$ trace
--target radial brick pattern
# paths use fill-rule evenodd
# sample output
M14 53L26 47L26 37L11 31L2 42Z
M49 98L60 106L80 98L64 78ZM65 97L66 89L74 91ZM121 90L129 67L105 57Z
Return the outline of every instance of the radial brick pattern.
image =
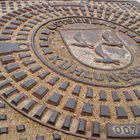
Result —
M129 139L136 138L140 139L140 85L140 62L139 58L140 54L140 4L135 1L114 1L110 0L102 1L90 1L86 0L68 1L30 0L10 1L0 1L0 140L44 140L48 139L53 140L61 140L104 139L102 140L113 138L121 139L124 138Z

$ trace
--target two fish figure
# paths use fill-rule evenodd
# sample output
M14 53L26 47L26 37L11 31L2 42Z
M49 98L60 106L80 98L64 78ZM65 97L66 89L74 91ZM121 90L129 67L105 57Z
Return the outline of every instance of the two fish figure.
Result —
M96 58L95 61L96 62L108 63L112 63L116 65L119 65L120 63L120 61L115 59L112 59L103 49L103 45L106 45L112 48L112 50L115 46L116 47L123 49L123 45L118 38L116 34L115 36L112 32L108 31L105 31L102 35L102 37L104 41L98 44L94 45L92 45L86 42L82 37L81 33L79 32L74 35L74 37L73 37L76 42L77 43L72 43L72 45L74 45L78 47L85 48L87 48L94 49L96 54L101 58Z

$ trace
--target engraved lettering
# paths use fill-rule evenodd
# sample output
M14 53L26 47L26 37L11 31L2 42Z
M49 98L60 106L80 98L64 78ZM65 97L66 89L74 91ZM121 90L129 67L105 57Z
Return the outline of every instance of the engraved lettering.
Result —
M125 81L129 81L132 80L132 76L131 78L130 75L126 74L128 73L122 72L120 73L119 74L119 78Z
M91 72L87 71L84 73L84 78L86 78L92 80L93 79L92 74Z
M98 74L97 72L93 72L93 77L94 75L95 80L99 81L103 81L104 79L104 78L103 74Z
M70 72L71 73L77 76L80 76L82 74L83 70L82 69L78 69L75 67L73 67Z
M119 77L114 73L107 73L106 76L109 82L116 81L114 82L119 82Z
M55 55L49 58L53 64L56 64L56 62L61 61L64 59L57 55Z
M115 134L122 135L135 135L137 132L137 128L138 127L134 126L129 125L131 126L127 125L129 126L123 125L125 126L122 125L120 126L114 126L114 130L113 128Z
M121 134L122 133L122 129L118 126L115 126L115 130L114 130L116 134Z
M69 62L65 60L59 65L59 69L60 67L61 69L66 70L70 68L73 64L71 63L67 63Z
M129 70L128 73L134 78L140 78L140 73L134 70Z

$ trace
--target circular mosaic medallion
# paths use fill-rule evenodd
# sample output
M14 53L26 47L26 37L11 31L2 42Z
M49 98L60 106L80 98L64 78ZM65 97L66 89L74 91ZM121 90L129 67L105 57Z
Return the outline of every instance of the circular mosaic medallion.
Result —
M120 31L122 28L127 32L131 34L132 33L138 36L130 30L120 25L113 23L109 21L87 17L66 17L61 19L52 20L40 26L34 34L32 42L33 48L36 54L41 60L45 64L52 69L57 72L74 80L82 82L87 84L99 86L116 87L130 86L136 84L135 79L134 71L138 71L139 67L136 67L138 60L139 52L139 45L129 36L125 33ZM110 82L110 78L114 78L115 82ZM117 81L121 83L114 84ZM48 40L43 40L46 38Z
M140 17L137 11L132 12L121 9L118 3L97 2L89 4L80 4L76 2L68 3L70 2L38 2L2 16L0 22L6 22L1 31L0 38L0 56L1 60L0 67L0 93L1 98L23 115L50 129L54 129L63 133L89 139L125 138L129 138L140 137L139 128L140 118L140 62L139 58L140 54L140 34L139 29L140 25ZM133 8L132 4L128 5Z

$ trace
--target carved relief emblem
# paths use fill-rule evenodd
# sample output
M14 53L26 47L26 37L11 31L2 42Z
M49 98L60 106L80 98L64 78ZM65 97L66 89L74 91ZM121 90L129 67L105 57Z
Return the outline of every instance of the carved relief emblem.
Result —
M122 34L118 32L113 32L112 30L106 29L101 29L103 30L97 29L99 30L94 29L86 30L88 29L83 29L79 30L64 30L60 31L60 33L68 49L72 56L82 63L90 67L98 68L111 69L116 69L121 68L126 66L131 62L132 58L132 56L129 50L129 47L132 47L126 43L127 41L125 37L125 41Z
M96 86L115 87L123 87L130 86L136 84L135 78L139 78L138 69L140 69L134 66L138 65L139 57L140 52L138 44L132 36L136 35L136 34L120 25L116 25L112 23L101 20L94 19L90 18L78 17L70 17L66 18L53 20L45 24L38 29L33 42L35 50L39 58L48 66L55 71L73 80L76 80L88 84ZM44 38L47 38L47 44L44 45ZM41 38L42 40L39 42L37 40ZM45 37L42 39L42 35ZM40 38L37 37L40 36Z

